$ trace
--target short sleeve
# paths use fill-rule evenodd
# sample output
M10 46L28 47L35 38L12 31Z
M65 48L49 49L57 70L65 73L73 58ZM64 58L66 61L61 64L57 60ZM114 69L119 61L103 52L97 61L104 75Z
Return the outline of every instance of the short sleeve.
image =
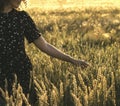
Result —
M41 36L41 35L34 22L27 12L23 11L23 20L24 28L24 32L25 36L29 43L31 43L35 40Z

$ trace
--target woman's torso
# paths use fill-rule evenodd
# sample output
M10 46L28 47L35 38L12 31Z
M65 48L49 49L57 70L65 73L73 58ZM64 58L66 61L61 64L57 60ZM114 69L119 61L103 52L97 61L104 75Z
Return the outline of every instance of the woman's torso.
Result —
M0 68L4 70L4 69L9 70L9 69L11 70L15 70L19 68L26 69L26 68L31 69L32 69L32 66L30 61L28 57L25 52L24 37L24 31L25 31L23 20L25 19L22 16L22 12L18 11L13 9L12 11L7 14L5 13L0 13Z

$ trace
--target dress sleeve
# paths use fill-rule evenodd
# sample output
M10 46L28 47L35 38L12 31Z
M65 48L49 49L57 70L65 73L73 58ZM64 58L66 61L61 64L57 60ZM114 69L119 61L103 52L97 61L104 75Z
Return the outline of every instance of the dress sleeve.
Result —
M24 24L23 22L24 26L24 32L25 36L29 43L31 43L35 40L41 36L41 35L34 22L27 12L23 11L23 18L24 22L23 20Z

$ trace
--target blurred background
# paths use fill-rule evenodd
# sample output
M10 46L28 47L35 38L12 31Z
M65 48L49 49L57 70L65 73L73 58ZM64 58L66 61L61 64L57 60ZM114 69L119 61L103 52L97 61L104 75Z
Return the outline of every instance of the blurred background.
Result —
M75 7L80 8L85 6L86 7L96 6L107 7L105 6L110 7L119 7L120 5L120 0L28 0L29 7L38 7L46 9L51 9L66 8L73 8Z

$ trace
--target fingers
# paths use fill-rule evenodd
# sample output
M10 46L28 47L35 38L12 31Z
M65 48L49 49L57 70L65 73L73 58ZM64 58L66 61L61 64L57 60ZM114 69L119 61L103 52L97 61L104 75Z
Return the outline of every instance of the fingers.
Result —
M82 65L86 66L85 67L89 66L89 63L85 62L87 61L82 61Z
M83 69L88 67L89 65L90 67L90 64L84 60L79 60L73 59L72 63L77 66L82 68Z
M89 65L87 63L83 63L80 65L82 69L87 68Z
M83 60L79 60L78 62L78 66L79 66L83 69L88 67L89 65L90 67L90 64Z

